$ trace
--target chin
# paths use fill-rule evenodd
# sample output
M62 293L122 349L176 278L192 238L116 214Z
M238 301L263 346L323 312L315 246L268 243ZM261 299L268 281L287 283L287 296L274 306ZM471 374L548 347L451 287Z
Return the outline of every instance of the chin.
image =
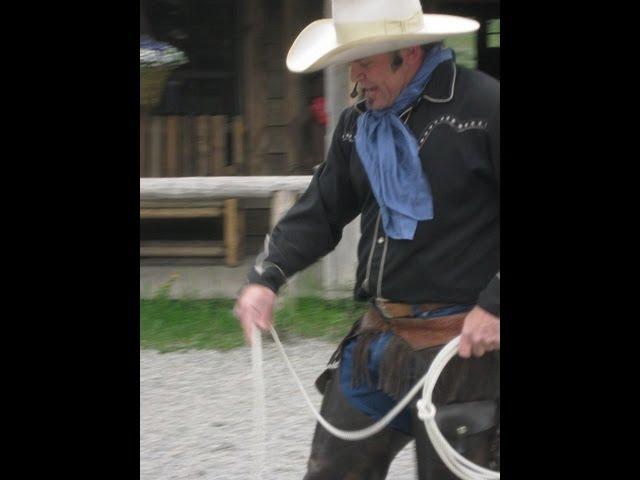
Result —
M368 108L374 110L379 110L383 109L387 107L388 106L379 100L375 100L367 99L366 103Z

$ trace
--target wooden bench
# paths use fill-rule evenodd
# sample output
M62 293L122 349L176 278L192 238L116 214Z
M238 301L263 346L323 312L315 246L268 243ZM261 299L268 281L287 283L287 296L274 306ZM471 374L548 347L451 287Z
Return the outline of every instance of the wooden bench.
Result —
M244 254L245 216L241 203L244 199L257 198L271 198L272 227L277 220L293 203L297 195L307 189L311 176L222 176L216 177L140 178L140 218L192 218L223 217L223 241L171 242L141 242L140 257L159 256L202 256L225 257L227 266L235 266L241 262Z
M243 243L245 227L244 213L239 206L239 199L206 200L190 199L172 200L154 199L156 200L140 200L140 219L168 219L223 218L223 240L199 241L145 241L140 243L140 257L224 257L227 266L237 266L242 260L244 252Z

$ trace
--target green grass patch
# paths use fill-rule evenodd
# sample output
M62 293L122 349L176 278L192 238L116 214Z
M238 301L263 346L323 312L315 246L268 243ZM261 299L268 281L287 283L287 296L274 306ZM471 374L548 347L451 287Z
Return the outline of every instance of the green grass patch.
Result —
M242 333L237 321L232 313L233 301L229 300L176 300L159 298L140 301L140 344L142 348L154 349L164 352L192 349L207 349L214 348L226 350L237 346L242 345Z
M315 337L324 337L331 340L337 340L344 336L353 323L366 311L366 305L349 299L341 300L325 300L317 298L298 298L285 301L283 308L276 312L276 327L280 337L292 336Z
M154 299L140 299L140 347L165 352L194 349L211 349L226 350L244 345L243 335L239 323L232 313L234 301L230 299L200 300L196 299L169 299L166 291L162 291ZM283 307L275 312L275 324L280 338L284 341L292 337L322 337L332 341L337 340L346 334L352 323L363 314L366 306L350 300L326 300L315 298L298 298L285 301ZM265 335L265 341L270 341L270 335Z

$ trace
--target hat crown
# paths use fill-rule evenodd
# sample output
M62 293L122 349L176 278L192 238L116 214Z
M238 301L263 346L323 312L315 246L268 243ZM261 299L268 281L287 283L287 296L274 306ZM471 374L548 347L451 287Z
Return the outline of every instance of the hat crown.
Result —
M350 62L354 60L415 45L430 43L442 40L450 36L473 32L479 28L479 23L475 20L449 15L423 13L420 0L332 0L332 18L326 18L314 21L305 27L293 43L287 55L287 68L293 72L311 72L334 64Z
M423 26L423 14L419 0L396 0L392 2L388 0L333 0L333 23L337 40L341 43L346 43L380 35L402 35L420 30Z
M422 8L419 0L332 0L332 15L334 24L387 21L403 21L417 14L423 15Z

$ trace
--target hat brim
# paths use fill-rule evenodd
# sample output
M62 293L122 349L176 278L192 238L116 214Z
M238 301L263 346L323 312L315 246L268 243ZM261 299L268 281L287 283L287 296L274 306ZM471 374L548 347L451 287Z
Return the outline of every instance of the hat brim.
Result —
M479 27L479 23L474 20L457 16L434 14L423 14L424 24L421 30L415 32L392 35L377 35L343 43L338 42L334 25L332 18L314 21L299 34L289 50L286 61L287 68L291 71L297 73L307 73L317 71L332 65L344 63L385 52L396 50L414 45L437 42L451 36L475 32Z

